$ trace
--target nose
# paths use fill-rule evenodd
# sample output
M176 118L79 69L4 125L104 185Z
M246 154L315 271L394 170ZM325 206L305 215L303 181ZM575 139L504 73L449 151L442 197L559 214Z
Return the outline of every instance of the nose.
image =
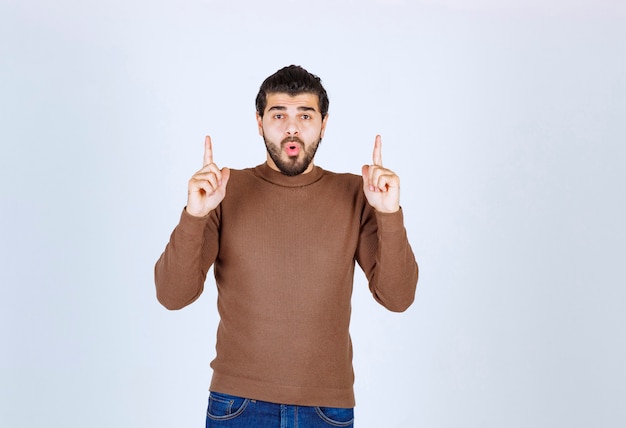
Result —
M286 125L285 131L287 135L287 136L291 137L296 136L299 134L299 130L297 122L294 120L289 120Z

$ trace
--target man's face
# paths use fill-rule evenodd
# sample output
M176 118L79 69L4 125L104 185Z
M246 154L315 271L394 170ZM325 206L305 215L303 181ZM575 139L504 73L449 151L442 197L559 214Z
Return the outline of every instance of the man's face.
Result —
M264 139L268 153L267 162L270 167L286 175L293 176L310 172L313 168L313 159L324 132L328 115L323 120L319 108L318 95L307 93L299 94L294 96L284 93L272 93L267 95L267 101L263 117L257 113L257 118L259 133Z

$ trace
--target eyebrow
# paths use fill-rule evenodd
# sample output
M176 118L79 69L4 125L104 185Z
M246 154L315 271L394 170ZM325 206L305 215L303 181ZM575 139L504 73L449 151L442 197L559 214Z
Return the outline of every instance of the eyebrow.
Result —
M288 109L284 106L276 105L278 106L274 106L270 107L267 111L269 112L274 111L284 111ZM317 112L317 111L314 107L306 106L300 106L296 109L299 111L312 111Z

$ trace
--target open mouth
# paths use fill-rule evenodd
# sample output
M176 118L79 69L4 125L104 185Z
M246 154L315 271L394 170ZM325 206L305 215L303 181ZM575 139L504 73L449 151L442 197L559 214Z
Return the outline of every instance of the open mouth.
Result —
M298 156L301 150L302 145L301 142L297 141L288 141L284 143L284 150L289 157L293 157Z

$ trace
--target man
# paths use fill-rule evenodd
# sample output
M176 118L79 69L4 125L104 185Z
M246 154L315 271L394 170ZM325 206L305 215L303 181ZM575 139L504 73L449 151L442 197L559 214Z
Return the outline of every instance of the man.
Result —
M349 331L353 277L356 261L366 274L373 297L391 311L404 311L413 302L419 271L408 242L399 203L400 177L382 165L380 135L375 140L372 165L363 166L361 175L331 173L312 163L327 126L329 99L320 79L298 66L288 66L264 80L256 99L257 125L267 149L267 162L254 168L232 170L215 165L211 138L205 138L204 167L189 179L187 204L155 269L157 297L167 309L179 309L193 302L201 294L208 269L213 265L218 292L219 323L206 423L206 427L353 427L354 394L353 390L352 349Z

